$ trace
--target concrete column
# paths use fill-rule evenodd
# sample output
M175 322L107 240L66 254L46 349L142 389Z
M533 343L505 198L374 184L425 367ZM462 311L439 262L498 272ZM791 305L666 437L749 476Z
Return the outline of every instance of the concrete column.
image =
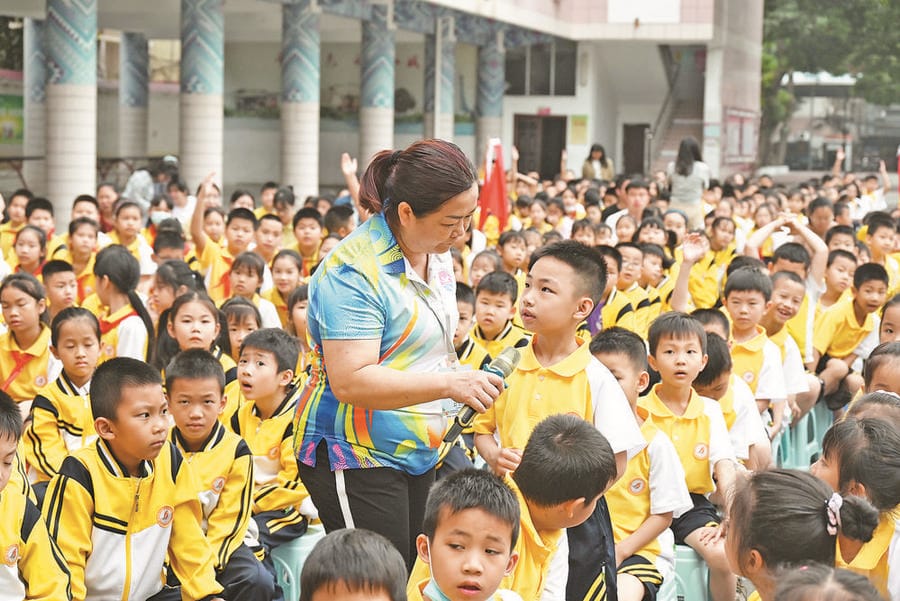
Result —
M119 154L123 157L143 157L147 155L149 79L149 65L148 42L145 36L140 33L123 32L119 49L119 104L118 108L119 124Z
M477 87L476 110L477 115L476 130L476 157L479 165L483 163L489 138L502 138L502 122L503 100L505 89L505 53L503 37L503 32L499 31L494 42L479 47L477 66Z
M48 0L45 32L48 56L47 115L47 139L46 143L47 187L48 196L55 206L57 229L62 231L69 222L72 201L78 194L94 192L96 180L97 116L97 0Z
M223 0L181 0L180 128L181 177L192 190L211 172L216 172L218 181L222 180L224 111L223 100L224 76L224 23Z
M723 78L723 64L724 52L721 47L709 47L707 51L704 94L702 155L705 163L709 166L713 177L719 177L724 156L722 146L723 134L722 130L723 122L722 92Z
M435 117L434 113L435 105L435 70L436 62L435 58L436 38L435 34L425 34L424 39L424 82L423 105L423 137L427 139L435 137Z
M367 166L373 155L382 150L393 148L394 119L395 36L392 18L392 4L373 4L371 19L362 23L361 92L360 117L360 145L359 162L362 168Z
M296 196L318 195L319 189L320 60L320 47L319 10L311 0L302 0L296 4L284 4L282 11L282 34L281 157L281 183L287 185L293 185Z
M45 44L45 22L27 17L24 21L24 79L23 83L24 135L23 155L43 157L39 160L24 161L23 174L28 187L37 195L45 195L47 191L46 159L42 158L46 155L46 86L47 78Z
M456 46L455 25L455 19L451 15L437 18L436 28L435 67L435 114L434 137L449 140L453 140L454 128L454 112L455 50Z

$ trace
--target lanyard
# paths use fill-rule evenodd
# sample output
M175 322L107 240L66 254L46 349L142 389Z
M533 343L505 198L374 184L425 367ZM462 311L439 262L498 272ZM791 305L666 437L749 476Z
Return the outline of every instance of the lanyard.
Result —
M442 337L447 355L447 366L454 370L458 367L458 359L453 341L453 337L449 327L449 315L443 307L443 302L439 300L438 295L424 282L420 279L416 279L410 278L410 282L415 286L416 294L419 298L428 308L436 319L441 330ZM437 299L442 305L440 314L437 308L433 305L430 299Z

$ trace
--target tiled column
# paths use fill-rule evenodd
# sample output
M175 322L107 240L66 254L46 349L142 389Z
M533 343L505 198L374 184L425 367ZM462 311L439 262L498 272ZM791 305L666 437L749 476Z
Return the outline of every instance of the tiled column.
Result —
M359 161L362 167L366 166L376 152L393 148L394 118L395 38L394 27L389 18L389 6L382 4L373 4L371 20L362 21L361 93L360 116L360 148Z
M435 97L434 106L435 112L434 137L449 140L453 140L454 128L454 106L455 52L456 45L455 26L455 20L452 16L438 17L436 22L435 69Z
M58 230L68 225L72 200L79 194L94 193L96 178L97 118L97 0L48 0L45 32L48 57L46 165L47 164L47 195L55 205Z
M123 157L145 157L147 152L149 78L149 66L148 43L146 37L140 33L123 32L119 52L120 73L119 78L119 105L118 109L119 123L119 154Z
M319 194L319 155L320 91L320 46L319 11L311 0L301 0L295 4L284 4L282 12L282 34L281 159L281 183L294 186L294 193L300 197Z
M181 0L180 133L181 177L189 187L197 187L210 172L216 172L218 181L222 180L224 112L223 99L224 77L224 23L223 0Z
M435 72L436 62L435 58L436 38L435 34L425 34L424 39L424 82L423 105L423 129L424 139L435 138L435 117L434 113L435 103Z
M499 138L502 134L502 121L503 99L505 88L505 54L503 36L503 32L499 31L495 40L491 43L479 47L477 69L477 95L476 104L477 120L476 155L479 165L483 162L488 140L492 138Z
M34 157L43 157L39 160L24 161L23 174L28 187L36 194L45 195L47 191L46 160L43 158L46 152L46 85L47 79L45 41L45 21L27 18L24 21L24 79L23 83L24 135L23 155Z

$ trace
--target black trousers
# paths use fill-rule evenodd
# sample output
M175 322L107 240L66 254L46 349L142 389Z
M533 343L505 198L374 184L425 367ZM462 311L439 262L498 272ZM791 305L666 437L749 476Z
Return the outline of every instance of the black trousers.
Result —
M618 601L617 596L615 554L614 540L610 516L605 498L601 496L592 515L581 525L567 529L569 552L569 572L566 593L566 601Z
M252 550L245 545L241 545L233 553L224 567L216 576L217 581L224 587L221 597L230 601L276 601L284 598L280 587L276 587L274 568L270 571L254 554ZM148 599L148 601L181 601L181 586L176 576L170 571L167 578L167 585L160 591Z
M436 478L433 469L420 476L414 476L393 468L373 468L331 471L326 445L323 441L316 449L316 467L312 468L298 461L299 475L319 512L319 517L327 532L345 528L361 528L373 531L386 537L399 550L410 571L416 559L415 538L422 530L425 504L430 487Z

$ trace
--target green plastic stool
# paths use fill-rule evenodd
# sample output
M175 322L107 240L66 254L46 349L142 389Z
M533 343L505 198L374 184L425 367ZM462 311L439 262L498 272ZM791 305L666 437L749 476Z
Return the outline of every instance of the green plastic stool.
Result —
M817 421L811 413L806 413L791 431L790 438L791 454L795 464L791 467L804 470L817 460L821 447L821 435L819 434Z
M709 600L708 585L708 567L702 558L689 546L675 544L675 577L676 597L677 601L705 601Z
M298 601L300 596L300 575L306 559L314 547L325 535L324 527L320 524L310 525L304 535L290 542L279 546L272 550L271 555L275 568L277 581L283 592L285 601Z
M817 435L817 442L821 450L821 444L825 434L830 427L832 426L834 419L833 413L826 407L824 403L817 403L813 408L810 413L813 417L816 423Z
M794 459L790 442L790 426L785 426L777 438L773 442L777 465L782 468L794 468Z

